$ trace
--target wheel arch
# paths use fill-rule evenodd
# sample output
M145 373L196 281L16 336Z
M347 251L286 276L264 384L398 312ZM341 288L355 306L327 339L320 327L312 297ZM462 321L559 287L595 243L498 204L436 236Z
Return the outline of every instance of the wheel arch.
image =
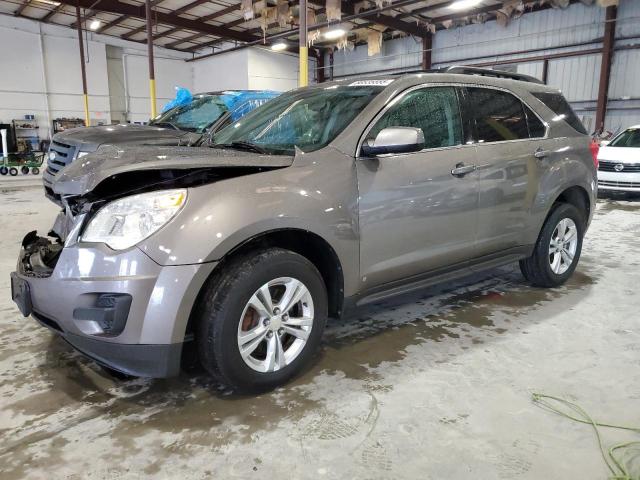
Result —
M331 245L319 235L310 231L296 228L281 228L260 233L245 240L227 252L221 259L209 276L201 286L195 301L192 306L186 330L187 336L194 332L195 312L208 282L213 278L234 259L253 250L276 247L290 250L307 258L320 272L327 290L329 317L339 317L342 313L344 298L344 278L342 265L337 254Z

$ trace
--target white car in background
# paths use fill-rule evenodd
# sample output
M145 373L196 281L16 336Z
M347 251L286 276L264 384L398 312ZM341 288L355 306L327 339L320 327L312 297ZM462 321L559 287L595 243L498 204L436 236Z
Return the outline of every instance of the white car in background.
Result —
M599 166L598 171L598 190L603 191L640 192L640 124L626 129L609 142L602 142L598 153Z

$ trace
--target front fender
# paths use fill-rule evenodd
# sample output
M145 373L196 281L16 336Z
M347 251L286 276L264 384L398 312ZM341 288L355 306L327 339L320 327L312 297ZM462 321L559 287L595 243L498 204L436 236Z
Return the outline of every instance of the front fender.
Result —
M357 190L353 161L346 157L325 154L321 162L308 161L300 165L230 179L189 189L187 205L168 225L138 246L160 265L183 265L218 261L237 246L258 235L271 231L286 229L295 229L309 231L323 238L335 251L346 272L354 272L352 280L345 279L345 290L357 281L359 252L357 210Z

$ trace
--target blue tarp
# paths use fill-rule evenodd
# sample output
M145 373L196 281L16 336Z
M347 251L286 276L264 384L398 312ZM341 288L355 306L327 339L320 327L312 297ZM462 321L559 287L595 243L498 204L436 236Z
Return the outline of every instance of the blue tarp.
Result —
M175 98L163 106L161 113L163 113L175 107L188 104L193 101L193 97L191 93L188 89L181 87L176 87L176 94Z
M232 121L236 121L251 110L271 99L281 94L279 92L264 90L266 91L226 91L219 97L231 113L231 117Z

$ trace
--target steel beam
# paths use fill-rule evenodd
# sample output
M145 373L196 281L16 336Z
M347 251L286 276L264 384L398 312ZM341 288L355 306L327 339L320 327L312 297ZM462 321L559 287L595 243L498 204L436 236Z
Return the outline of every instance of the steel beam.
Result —
M422 38L422 60L421 65L423 70L427 70L431 69L432 63L432 49L433 37L430 32Z
M243 42L251 42L260 39L246 33L232 30L225 27L208 24L201 21L189 19L162 12L155 12L154 15L158 23L193 31L208 35L226 38ZM93 8L94 10L121 15L126 15L140 19L145 20L145 5L133 5L115 0L102 0L95 5L95 0L78 0L80 7L87 8ZM72 5L73 0L60 0L63 4Z
M23 11L28 7L31 1L32 0L25 0L18 8L13 14L15 16L21 16Z
M600 132L604 130L604 126L606 115L611 66L615 39L615 32L617 16L617 7L611 6L606 8L604 33L601 58L601 67L600 71L598 95L597 99L595 127L596 132Z
M83 33L82 26L80 8L80 0L77 0L76 7L77 28L81 66L81 71L83 91L83 99L85 118L85 126L90 127L90 121L88 101L88 93L85 62Z

